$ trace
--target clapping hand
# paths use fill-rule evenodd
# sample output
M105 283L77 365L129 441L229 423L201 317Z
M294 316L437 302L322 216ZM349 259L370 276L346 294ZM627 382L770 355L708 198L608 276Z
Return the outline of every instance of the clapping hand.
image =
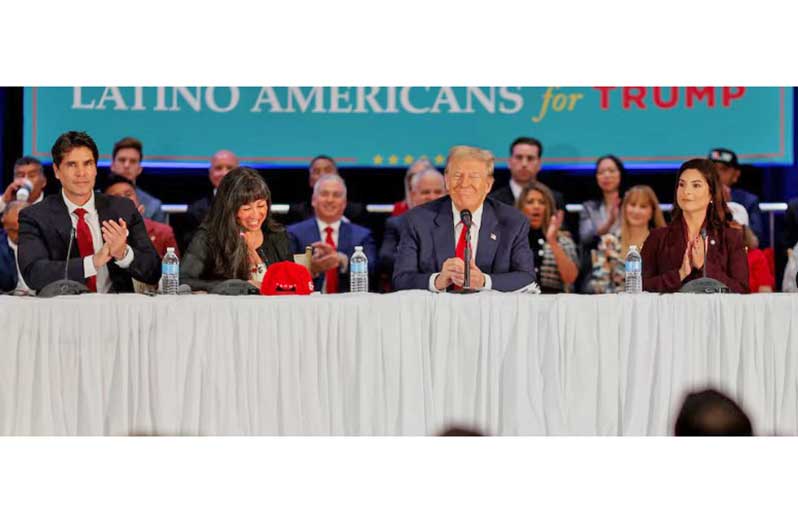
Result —
M110 254L115 260L120 260L126 255L128 230L124 219L120 218L118 221L108 220L102 222L102 233L103 239L108 248Z

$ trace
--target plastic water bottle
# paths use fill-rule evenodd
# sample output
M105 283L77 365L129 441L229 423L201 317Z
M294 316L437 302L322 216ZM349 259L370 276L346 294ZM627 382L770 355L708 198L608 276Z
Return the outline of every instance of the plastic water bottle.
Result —
M168 295L175 295L178 293L179 281L179 260L174 251L174 247L168 247L167 252L162 261L162 278L161 283L162 293Z
M642 258L635 245L630 245L628 253L625 259L625 293L642 293Z
M355 293L363 293L368 292L368 261L362 246L356 246L355 251L350 260L350 292Z
M17 201L27 201L33 189L33 184L29 180L25 179L22 186L17 189L16 196Z

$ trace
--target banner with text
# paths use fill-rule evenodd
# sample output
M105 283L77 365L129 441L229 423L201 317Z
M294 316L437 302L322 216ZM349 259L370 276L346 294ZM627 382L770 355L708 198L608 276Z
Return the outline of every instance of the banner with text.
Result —
M736 151L742 162L764 164L793 164L793 88L779 87L624 87L95 87L25 88L24 151L47 161L53 141L65 130L85 130L96 139L103 159L109 159L114 141L132 135L144 142L145 161L174 162L204 162L215 150L230 149L248 164L305 165L316 154L332 155L343 165L372 166L405 166L423 155L441 165L449 148L457 144L477 145L492 150L500 163L506 163L509 143L518 136L533 136L543 141L545 165L591 164L600 155L612 153L631 163L672 164L692 157L705 156L712 147L725 147Z

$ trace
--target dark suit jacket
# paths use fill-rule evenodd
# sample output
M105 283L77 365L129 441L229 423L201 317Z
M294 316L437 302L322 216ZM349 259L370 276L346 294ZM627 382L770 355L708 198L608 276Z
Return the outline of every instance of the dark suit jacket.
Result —
M403 215L399 216L390 217L386 220L382 244L379 253L378 272L381 274L387 274L390 279L392 275L401 235L401 230L405 223Z
M455 256L454 223L451 197L446 196L410 210L402 216L406 221L400 242L393 275L393 285L395 289L428 289L430 275L440 271L445 260ZM534 263L528 240L529 223L520 211L488 197L484 202L475 262L482 272L491 276L493 290L510 291L519 289L534 281Z
M369 283L370 288L374 288L374 275L377 264L377 252L376 245L370 230L358 225L342 221L339 229L337 251L344 254L347 258L351 258L356 246L362 246L368 261ZM289 226L288 231L294 254L300 254L305 252L305 248L315 242L322 241L316 218L309 219ZM339 275L339 292L348 292L350 285L348 271ZM314 280L314 288L320 292L323 288L325 274L320 274Z
M490 195L492 198L508 205L515 207L516 202L509 184L508 184L493 191ZM565 210L565 201L563 195L559 192L550 188L553 196L554 196L556 208L559 210Z
M296 203L290 204L287 216L278 218L286 224L295 224L315 217L315 213L310 201ZM345 209L344 214L351 222L362 223L367 219L366 207L363 203L348 201Z
M14 252L8 244L7 234L4 230L0 230L0 291L5 292L11 291L16 288L18 279L17 269L17 265Z
M188 208L184 218L183 233L181 239L182 246L187 249L190 244L193 237L209 212L213 199L212 193L192 203Z
M22 209L19 216L19 262L22 275L29 287L38 292L49 283L63 278L68 245L72 230L71 217L60 193L48 197L38 204ZM148 235L142 218L130 199L95 193L95 204L100 221L124 219L129 230L128 243L134 254L134 260L127 269L120 268L111 260L107 265L111 282L111 292L134 292L132 278L147 284L157 285L161 275L160 260ZM82 259L79 253L77 241L73 239L68 265L68 276L70 280L85 282Z
M180 282L187 284L195 291L211 291L215 286L228 278L224 275L216 273L212 270L209 252L208 235L206 227L202 225L194 236L181 263L180 272ZM285 231L273 232L267 229L264 221L264 242L258 250L261 257L267 266L282 261L293 261L289 240Z
M671 222L668 226L654 229L645 241L641 252L644 290L655 292L675 292L688 282L703 276L703 270L694 269L684 280L680 281L678 272L681 266L687 245L684 220L680 218ZM713 230L707 230L710 243L706 260L707 277L716 279L728 286L732 293L749 293L749 279L747 255L745 250L742 231L725 226L720 233Z

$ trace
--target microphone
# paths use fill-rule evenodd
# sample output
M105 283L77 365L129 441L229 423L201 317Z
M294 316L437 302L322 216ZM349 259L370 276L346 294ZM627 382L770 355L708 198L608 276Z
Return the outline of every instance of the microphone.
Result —
M465 247L464 256L465 260L464 275L464 280L462 289L453 292L466 293L472 293L477 291L470 288L470 264L472 255L471 250L471 240L470 229L472 225L472 213L467 209L463 209L460 214L461 220L465 229Z
M464 274L464 281L463 288L466 289L470 288L470 264L471 260L470 233L470 228L472 225L472 216L470 211L466 209L461 211L461 220L466 230L465 239L465 246L464 257L465 261Z
M88 288L82 283L70 280L68 276L68 268L73 240L75 236L75 229L73 225L70 230L70 235L66 255L63 279L52 282L41 289L37 296L46 298L64 295L76 295L90 292Z
M683 293L713 294L716 293L729 293L730 289L724 284L717 280L706 276L708 261L708 251L709 243L707 240L707 232L705 227L702 227L700 234L705 247L703 271L703 277L691 281L682 286L678 292Z

